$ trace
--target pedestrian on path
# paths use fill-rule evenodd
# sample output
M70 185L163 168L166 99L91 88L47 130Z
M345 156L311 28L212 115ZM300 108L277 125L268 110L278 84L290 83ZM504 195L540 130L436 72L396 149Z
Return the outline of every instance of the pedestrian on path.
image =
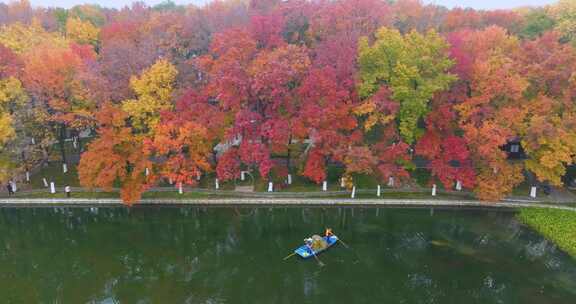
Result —
M9 196L10 196L14 195L14 191L13 190L11 181L9 181L6 186Z
M65 189L66 197L69 198L71 197L71 190L70 186L65 186Z

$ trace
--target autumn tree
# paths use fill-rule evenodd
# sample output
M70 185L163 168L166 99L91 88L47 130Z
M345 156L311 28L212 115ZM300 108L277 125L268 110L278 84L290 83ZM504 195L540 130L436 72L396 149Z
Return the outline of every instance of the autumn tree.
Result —
M13 77L0 79L0 180L4 181L17 171L19 165L14 161L18 156L19 148L17 144L17 132L21 126L14 112L23 107L28 97L25 93L19 80Z
M152 39L146 37L146 33L141 30L144 28L145 20L136 19L132 20L121 20L109 23L101 29L100 37L101 41L101 46L99 51L100 59L90 68L93 75L92 80L89 85L94 86L94 90L106 89L107 94L104 98L118 103L125 99L133 97L133 92L130 86L130 80L133 75L137 75L157 61L162 55L161 50L157 46Z
M88 22L93 25L97 27L101 27L106 23L108 18L107 13L105 9L97 5L89 4L83 4L81 5L77 5L68 10L67 15L68 18L79 19L84 22Z
M63 161L67 161L63 141L69 130L97 129L97 137L83 156L80 168L83 185L108 189L119 184L125 202L136 202L144 191L163 179L194 186L198 175L214 171L221 180L235 179L243 169L257 170L264 179L279 179L297 171L317 184L326 180L329 165L342 165L345 179L351 186L358 175L372 175L381 181L394 180L394 186L408 183L416 163L425 165L432 175L432 182L451 189L456 183L473 190L482 200L497 200L506 196L526 175L559 186L568 166L573 165L576 153L574 72L576 61L574 46L576 7L573 0L563 0L547 7L498 10L451 9L417 0L250 1L220 0L201 6L180 6L168 1L151 8L141 1L119 9L108 9L94 5L80 5L67 9L33 7L26 0L0 4L0 166L16 173L59 138ZM520 142L528 159L511 160L503 147L512 142Z
M19 57L6 47L0 45L0 180L4 180L25 168L25 165L20 157L26 153L23 143L27 141L26 130L29 97L25 91L22 84L18 78L22 67L22 63Z
M95 46L98 44L99 36L99 29L92 24L88 21L83 21L79 18L68 18L66 24L66 34L69 39L78 43L83 44L89 44Z
M121 197L124 202L130 205L140 200L142 194L151 184L153 177L146 175L146 168L152 168L153 164L149 157L148 150L144 148L143 140L141 135L135 135L131 127L127 124L128 114L116 106L109 104L105 104L96 116L99 126L97 130L99 136L92 142L88 144L87 149L82 155L78 168L80 182L82 186L90 188L102 188L111 191L117 181L121 186Z
M338 161L344 161L348 145L360 143L361 135L356 132L357 122L352 113L354 104L351 92L339 80L335 69L331 67L313 68L303 81L298 93L301 104L295 124L294 131L294 137L302 141L309 140L310 144L307 148L307 156L302 174L318 184L326 179L326 168L329 160Z
M392 23L392 8L386 1L372 0L341 0L332 2L321 2L313 10L310 16L310 23L307 35L315 41L324 41L337 36L344 36L353 37L357 40L359 37L371 34L379 28L383 26L390 26Z
M133 76L130 81L130 85L132 89L136 94L137 98L126 100L122 102L122 108L129 116L131 122L135 129L143 133L153 133L160 120L160 112L171 109L172 107L172 97L174 82L176 78L177 72L174 66L165 60L160 60L142 73L139 77Z
M473 164L467 142L465 138L458 136L459 130L457 114L453 108L454 104L450 100L450 95L446 94L445 96L434 98L432 111L426 116L426 133L420 139L415 147L415 153L429 161L428 166L432 176L436 178L443 184L446 189L452 189L458 182L463 188L472 189L476 186L476 171Z
M528 86L528 82L521 72L521 66L518 61L520 47L518 39L507 34L504 29L497 27L490 27L482 31L470 32L462 32L458 48L451 51L455 54L468 54L464 56L457 56L458 65L465 64L458 69L463 73L468 70L469 75L464 77L461 84L464 88L460 96L461 102L454 106L459 116L459 125L463 132L463 136L470 150L470 156L477 171L477 184L475 191L478 197L485 200L499 200L523 180L522 169L522 163L508 162L506 152L501 149L508 141L516 138L520 135L518 131L525 113L522 109L522 105L525 101L524 94Z
M15 23L8 25L4 25L0 27L0 43L9 48L16 53L21 54L30 51L35 51L36 48L44 44L49 44L55 47L66 47L68 43L59 33L49 32L45 31L38 22L32 22L29 26L21 23Z
M19 23L26 24L30 23L34 15L34 11L29 1L27 0L13 0L15 1L10 1L6 4L2 4L3 6L0 13L0 24L7 24L19 22Z
M88 150L83 154L79 168L81 183L88 187L101 187L109 190L117 181L122 185L122 200L130 205L139 200L143 192L155 184L162 177L184 184L195 184L197 174L211 169L208 159L211 151L210 133L207 128L210 124L205 120L193 120L195 112L187 98L179 101L178 111L173 111L173 87L177 72L173 65L165 60L160 60L139 75L131 78L131 87L138 98L123 101L118 107L107 102L97 115L98 127L98 138L88 146ZM201 106L194 109L200 110Z
M88 99L83 83L76 77L80 70L84 68L84 59L72 49L48 45L36 48L34 52L27 53L24 57L23 81L27 90L34 98L34 105L35 109L59 140L62 160L66 164L66 158L64 142L67 129L80 130L94 125L93 113L95 109L95 105L92 100Z
M223 136L222 132L225 121L224 113L216 106L210 103L210 98L191 90L178 99L173 110L163 112L161 116L161 123L156 127L156 131L153 137L145 142L145 146L150 152L158 160L156 164L160 176L173 181L174 185L197 185L197 176L213 171L213 165L210 161L214 147ZM224 168L237 172L234 165L226 163L226 157L221 157L218 163L218 168ZM218 172L218 176L225 180L233 178L226 173ZM238 158L230 158L234 162Z
M522 105L526 114L520 131L523 146L528 158L525 163L526 169L534 173L539 180L557 186L561 185L561 178L566 174L566 167L574 163L576 152L576 135L574 128L576 114L573 102L575 84L573 72L576 67L576 52L571 45L559 43L559 35L554 33L547 33L536 40L524 43L521 61L523 72L530 84L525 95L530 99Z
M560 0L554 5L550 8L550 13L553 18L555 22L555 29L561 33L564 41L574 42L576 38L576 2L572 0Z
M367 38L363 38L360 43L359 58L359 69L361 81L359 89L360 94L363 98L368 99L380 90L381 86L387 86L391 92L391 98L399 103L398 124L400 133L405 142L411 144L422 135L422 130L418 126L418 122L428 111L428 103L435 93L448 88L451 83L457 78L447 71L454 64L447 56L448 43L434 31L429 31L425 36L414 31L404 36L394 29L382 28L376 34L376 41L370 45ZM373 122L375 118L371 115L368 122Z
M208 94L216 98L222 108L230 112L235 117L226 134L228 142L239 137L242 141L238 148L238 155L244 164L250 166L257 165L261 176L268 176L272 165L270 157L271 152L285 150L291 138L292 130L292 123L298 108L295 97L295 91L310 63L306 48L290 45L274 48L274 45L262 45L263 41L257 41L248 30L234 29L216 36L211 46L211 53L200 60L209 78L207 89Z

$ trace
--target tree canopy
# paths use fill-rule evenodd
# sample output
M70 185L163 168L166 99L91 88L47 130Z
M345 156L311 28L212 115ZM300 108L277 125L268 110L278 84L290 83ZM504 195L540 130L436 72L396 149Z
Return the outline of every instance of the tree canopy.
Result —
M415 184L416 173L424 169L431 177L428 182L451 190L457 183L483 200L503 199L528 176L558 186L576 157L576 49L576 4L570 0L543 7L513 10L450 9L416 0L254 1L217 0L202 7L164 2L151 8L139 1L120 10L81 4L70 9L34 8L25 0L0 5L0 181L46 159L37 155L58 141L63 164L68 162L65 145L67 134L90 130L95 136L82 154L78 169L81 184L87 187L122 188L122 198L130 204L139 200L143 192L166 179L174 184L195 186L199 175L211 174L223 181L236 179L247 169L270 181L284 181L288 174L297 174L317 184L329 178L329 168L338 167L347 186L354 185L361 176L370 175L380 183L396 187ZM511 160L508 146L521 145L525 158Z

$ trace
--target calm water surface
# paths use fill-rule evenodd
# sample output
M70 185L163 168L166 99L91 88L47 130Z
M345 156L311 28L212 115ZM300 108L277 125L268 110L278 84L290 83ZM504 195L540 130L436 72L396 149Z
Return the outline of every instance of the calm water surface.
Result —
M268 208L196 208L139 207L131 209L117 208L0 209L0 303L280 303L571 303L576 303L576 262L541 237L518 223L510 212L480 210ZM353 249L338 245L319 256L325 266L321 268L315 260L283 259L311 233L319 233L328 225Z

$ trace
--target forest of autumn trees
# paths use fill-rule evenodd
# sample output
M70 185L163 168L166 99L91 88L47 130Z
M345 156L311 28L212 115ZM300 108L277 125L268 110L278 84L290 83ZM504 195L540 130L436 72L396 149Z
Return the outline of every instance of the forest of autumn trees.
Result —
M547 7L484 11L428 5L416 0L216 0L201 7L165 2L152 8L138 2L119 10L84 4L70 9L33 7L25 0L0 4L0 181L5 181L47 160L49 148L57 147L63 165L69 162L64 139L90 129L94 138L84 145L78 169L82 186L109 189L120 185L123 200L129 204L138 201L144 191L169 178L176 185L196 185L199 175L214 174L221 182L238 178L242 170L250 170L265 180L282 180L289 174L298 174L317 184L326 180L329 166L341 166L346 183L351 187L359 176L368 175L397 187L413 183L416 164L423 164L431 176L430 182L452 189L457 182L483 200L498 200L508 194L528 176L559 187L568 167L576 161L576 0L563 0ZM504 148L510 141L520 142L526 159L510 160Z

